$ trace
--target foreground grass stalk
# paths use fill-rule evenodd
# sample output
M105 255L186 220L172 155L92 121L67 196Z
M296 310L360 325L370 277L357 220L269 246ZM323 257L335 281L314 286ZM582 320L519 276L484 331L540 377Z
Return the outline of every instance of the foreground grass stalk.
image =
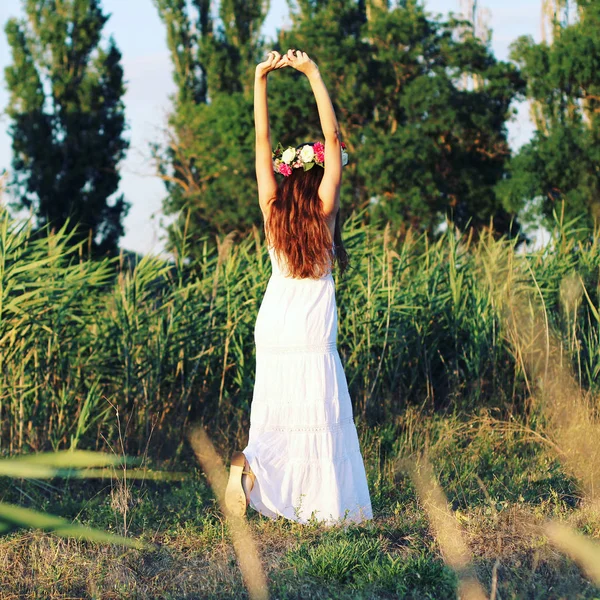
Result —
M501 275L507 271L505 262L497 259L489 262L488 269L497 275L490 279L492 293L504 308L502 324L515 355L519 356L529 381L533 382L532 392L536 395L540 410L546 422L545 433L554 442L553 446L568 471L578 480L584 493L583 501L596 509L600 508L600 423L597 416L597 397L581 389L581 374L577 378L569 361L565 360L564 343L555 330L550 327L549 313L541 287L529 265L528 270L533 283L533 289L512 284ZM543 531L553 545L577 562L594 582L600 583L600 545L565 525L552 521L543 527ZM578 306L583 295L587 298L592 316L597 318L598 312L581 278L569 272L560 280L560 293L563 311L568 315ZM577 337L573 334L571 347L580 347ZM577 364L580 365L581 356L577 351Z
M251 600L267 600L269 596L267 582L256 545L245 518L241 518L231 515L227 509L224 499L228 476L226 468L208 436L202 427L194 427L189 434L189 440L200 463L207 476L220 508L225 515L232 537L233 545L241 572Z
M493 279L495 283L492 292L504 308L502 325L515 354L519 356L529 381L533 382L532 391L547 422L546 431L549 437L555 441L562 460L577 479L581 482L588 500L596 503L600 497L600 447L597 442L600 437L600 424L594 414L595 398L590 394L586 395L579 385L570 363L565 359L563 342L550 327L548 313L539 284L529 268L530 275L534 281L534 294L530 289L507 285L501 276L504 266L500 263L495 266L498 276ZM581 295L581 282L571 277L562 279L562 298Z
M543 531L553 545L580 565L588 577L598 585L600 585L600 543L591 540L587 537L577 532L570 527L561 523L551 521L544 527Z
M116 535L99 530L72 523L60 517L9 504L0 503L0 535L16 528L34 528L49 532L61 537L75 538L95 542L115 544L141 549L150 549L152 546L134 538Z
M471 552L464 539L463 533L449 506L444 493L434 476L433 470L428 460L422 458L418 463L403 461L402 466L410 475L427 515L445 562L455 571L459 580L458 591L461 600L486 600L486 595L474 572Z
M60 478L89 478L106 475L109 468L124 467L130 462L138 462L126 456L118 457L96 452L71 450L61 452L22 456L9 459L0 459L0 477L36 480ZM60 517L41 512L33 509L0 502L0 536L20 528L36 528L63 537L72 537L92 541L124 545L140 549L152 547L146 543L124 536L114 535L104 531L72 523ZM147 477L143 469L136 469L133 478Z

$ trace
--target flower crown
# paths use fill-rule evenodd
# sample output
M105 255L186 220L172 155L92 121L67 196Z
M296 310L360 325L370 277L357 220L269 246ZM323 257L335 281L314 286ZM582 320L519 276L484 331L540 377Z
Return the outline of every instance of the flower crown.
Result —
M272 153L274 172L279 173L287 177L292 174L292 169L301 167L306 171L312 168L315 164L324 168L324 145L320 142L304 144L297 148L289 146L285 150L280 142ZM348 162L348 154L346 151L346 144L341 142L342 164L344 167Z

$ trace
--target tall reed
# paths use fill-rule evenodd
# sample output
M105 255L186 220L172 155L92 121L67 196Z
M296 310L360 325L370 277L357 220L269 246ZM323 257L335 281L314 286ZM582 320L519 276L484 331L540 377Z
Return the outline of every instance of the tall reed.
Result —
M18 223L0 211L0 453L75 447L101 449L123 434L127 454L147 448L155 456L175 456L185 445L184 428L192 421L204 421L218 445L243 442L247 433L254 378L254 322L270 273L269 258L259 230L239 240L192 239L182 231L173 263L149 255L133 262L122 258L97 262L87 261L63 229L44 238L34 236L28 223ZM357 420L370 424L388 421L413 404L429 410L475 410L479 407L494 407L507 411L528 411L529 381L502 325L502 314L486 277L501 277L512 285L526 287L543 299L546 319L561 342L561 358L575 368L581 387L595 389L600 371L599 294L600 251L596 235L583 244L575 227L558 223L550 247L523 253L509 241L483 235L476 241L449 229L433 242L410 233L400 241L389 228L382 231L361 224L358 216L348 219L343 230L352 266L342 280L336 275L339 328L338 345L346 371ZM202 258L195 265L187 264L185 248L192 243L202 248ZM486 267L493 260L506 266L501 273Z

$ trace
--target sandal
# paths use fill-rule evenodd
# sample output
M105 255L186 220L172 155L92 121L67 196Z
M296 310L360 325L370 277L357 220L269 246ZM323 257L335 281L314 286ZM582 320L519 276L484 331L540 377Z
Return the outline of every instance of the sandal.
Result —
M232 515L240 517L244 515L247 507L250 501L249 494L254 485L255 475L249 470L243 470L247 462L244 453L237 451L232 454L230 469L230 474L225 493L225 503L228 510ZM248 488L248 480L252 482Z

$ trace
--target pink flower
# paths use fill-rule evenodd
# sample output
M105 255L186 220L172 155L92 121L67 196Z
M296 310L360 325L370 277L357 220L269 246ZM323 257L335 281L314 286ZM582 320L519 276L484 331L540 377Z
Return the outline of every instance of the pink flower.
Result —
M324 145L320 142L315 142L313 146L313 151L314 149L315 154L324 152Z
M292 174L292 168L288 165L284 163L282 163L279 167L279 173L287 177Z
M325 162L324 161L325 156L324 155L324 150L319 150L321 151L316 150L315 153L315 158L316 162L321 163Z

